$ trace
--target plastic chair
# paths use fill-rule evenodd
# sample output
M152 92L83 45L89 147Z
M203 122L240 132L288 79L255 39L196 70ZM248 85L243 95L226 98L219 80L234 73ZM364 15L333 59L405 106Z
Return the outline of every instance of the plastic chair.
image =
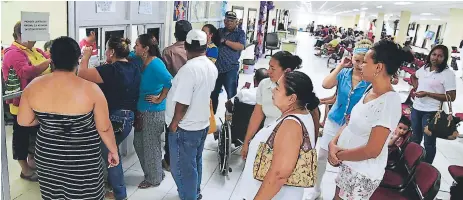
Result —
M431 165L427 163L421 162L416 168L416 175L414 178L413 184L406 188L406 190L402 192L397 190L385 188L380 186L377 189L371 197L370 200L412 200L432 200L436 197L440 187L441 178L441 174L436 168Z
M407 145L407 146L404 152L404 160L402 166L396 170L392 170L386 169L381 185L383 187L397 190L402 191L409 185L415 175L415 170L418 165L425 156L425 152L423 148L419 145L415 143L411 143Z
M451 187L450 188L450 193L451 197L450 200L458 200L463 199L463 166L452 165L448 167L448 170L454 181Z
M279 50L280 48L280 44L279 37L277 33L267 33L266 41L265 46L265 48L270 50L270 55L265 55L265 58L273 55L273 50Z

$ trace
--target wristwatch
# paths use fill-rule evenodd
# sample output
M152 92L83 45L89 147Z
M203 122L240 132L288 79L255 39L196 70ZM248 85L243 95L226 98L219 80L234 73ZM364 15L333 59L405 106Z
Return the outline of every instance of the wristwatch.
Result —
M222 43L224 45L226 45L226 41L228 40L224 39Z

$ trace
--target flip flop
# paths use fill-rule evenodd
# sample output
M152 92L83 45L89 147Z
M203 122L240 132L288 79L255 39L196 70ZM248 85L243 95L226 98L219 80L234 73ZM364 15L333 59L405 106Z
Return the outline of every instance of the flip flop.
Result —
M154 185L145 180L141 182L138 186L139 189L145 189L149 188L154 187Z
M33 172L32 175L28 176L25 176L21 171L20 178L21 178L25 180L27 180L33 182L38 182L38 177L37 173Z

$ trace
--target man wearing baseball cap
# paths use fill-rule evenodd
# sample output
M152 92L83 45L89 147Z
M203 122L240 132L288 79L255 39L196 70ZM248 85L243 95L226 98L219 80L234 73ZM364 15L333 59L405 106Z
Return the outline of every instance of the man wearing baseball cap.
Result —
M218 30L218 31L221 36L222 40L222 45L218 46L219 51L218 60L217 58L216 65L219 73L214 90L211 94L212 101L214 113L216 113L218 105L218 99L222 86L224 86L228 99L230 99L236 95L237 91L239 64L239 59L241 55L241 51L244 50L246 38L244 31L238 28L237 25L238 22L236 13L232 11L228 11L225 15L224 24L225 22L225 27Z
M185 43L185 47L187 54L187 60L186 65L182 66L172 81L172 86L167 96L165 118L168 125L171 172L177 186L180 199L185 200L194 200L201 199L200 189L202 173L202 154L206 137L209 129L210 103L209 97L214 88L218 74L216 66L206 57L207 39L206 33L200 30L191 30L187 35Z
M178 71L187 61L187 53L185 49L185 45L184 45L188 32L192 30L191 23L185 20L178 20L175 25L175 31L174 35L176 39L176 43L164 49L162 57L166 63L166 66L168 70L174 78ZM167 126L166 124L165 141L164 148L165 152L164 157L162 161L162 166L165 170L170 171L170 163L168 141L168 135Z

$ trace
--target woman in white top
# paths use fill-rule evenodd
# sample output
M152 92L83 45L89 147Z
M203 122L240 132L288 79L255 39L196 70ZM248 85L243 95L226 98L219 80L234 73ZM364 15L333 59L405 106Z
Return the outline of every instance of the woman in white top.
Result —
M427 58L426 65L418 70L412 77L414 79L418 81L418 85L415 99L411 115L412 126L413 132L412 141L420 145L424 135L424 146L426 151L425 162L432 164L436 153L436 137L423 134L424 127L428 125L428 120L432 118L438 110L442 102L446 101L446 97L445 94L449 95L450 101L454 101L456 96L456 80L454 72L448 68L449 51L447 47L443 45L436 45L431 51Z
M303 133L301 125L304 125L308 133L313 148L315 148L315 130L313 120L309 110L315 109L319 104L319 100L313 91L313 85L311 79L305 74L301 72L295 71L286 73L278 82L276 87L273 91L273 102L283 115L278 119L262 129L259 132L249 145L249 152L243 173L240 181L238 193L240 199L251 200L302 200L304 193L304 188L298 187L284 186L287 180L294 170L298 158L301 145L303 141ZM278 129L274 140L273 153L273 159L270 168L262 182L253 178L253 165L260 142L266 142L269 137L278 123L288 115L293 115L299 118L303 123L292 117L286 118Z
M340 170L338 176L335 181L337 186L334 199L354 200L368 200L380 183L383 177L387 160L387 148L389 136L391 131L395 130L401 116L401 100L399 94L393 90L391 83L391 76L395 74L403 61L409 60L408 54L403 51L400 46L391 41L385 40L381 40L370 49L365 56L362 66L362 79L372 84L365 94L353 108L349 119L329 145L329 163L334 166L340 165Z
M263 120L265 119L264 126L266 126L273 122L279 117L281 116L281 111L273 104L272 97L272 89L276 88L276 83L285 72L290 72L301 67L302 61L299 57L286 51L281 51L274 54L270 59L268 72L269 78L262 80L259 84L256 97L257 102L256 104L249 123L241 153L243 159L246 159L249 143L261 126ZM317 135L318 135L319 121L319 110L311 111L313 116Z

